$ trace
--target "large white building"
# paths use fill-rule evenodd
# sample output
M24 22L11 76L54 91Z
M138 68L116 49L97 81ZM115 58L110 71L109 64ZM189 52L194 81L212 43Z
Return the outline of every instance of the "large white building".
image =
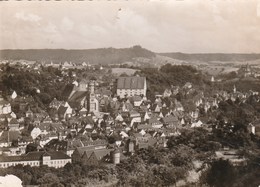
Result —
M36 166L46 165L50 167L61 168L59 167L64 167L67 163L71 162L71 157L70 157L64 153L59 151L48 152L40 151L36 151L34 152L30 152L24 155L16 156L0 156L0 168L6 168L12 166L19 165L17 164L26 165L30 165L31 167Z
M135 76L137 77L119 77L117 81L117 94L120 98L129 97L137 95L141 95L146 96L147 87L146 78L144 77L139 77Z

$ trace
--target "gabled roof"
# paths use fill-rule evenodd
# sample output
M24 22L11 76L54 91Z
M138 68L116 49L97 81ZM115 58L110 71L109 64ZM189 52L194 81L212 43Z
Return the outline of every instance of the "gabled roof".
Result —
M148 120L149 125L150 124L155 123L162 123L156 118L158 117L153 116L149 119Z
M142 124L141 124L136 127L139 129L151 129L152 127L153 126Z
M95 140L93 141L85 141L83 142L84 146L92 146L92 145L96 146L103 145L107 145L107 141L105 140Z
M93 119L89 116L84 117L82 118L82 122L84 122L86 124L94 124L94 123Z
M143 137L142 134L138 133L134 133L133 135L135 138L142 137Z
M20 133L19 131L4 131L0 137L0 142L7 142L9 138L10 143L12 140L18 140L18 139L20 136L21 138Z
M63 91L62 94L62 95L64 98L68 98L72 92L75 86L74 84L70 84L66 85L66 86Z
M79 101L86 97L87 95L87 91L76 91L69 99L69 101Z
M18 124L20 123L16 120L18 119L12 118L9 123L10 124Z
M99 150L94 150L90 156L93 154L94 154L97 159L100 160L105 156L110 154L111 151L113 151L113 149L103 149Z
M79 112L87 112L87 110L84 106Z
M140 113L134 110L130 110L132 111L129 111L129 115L132 116L140 116Z
M51 150L55 150L64 151L67 149L67 141L64 140L60 141L57 139L53 139L45 145L45 147Z
M47 153L50 154L52 160L63 159L70 159L70 157L64 153L60 151L51 151Z
M77 139L73 139L75 140L67 141L67 149L73 149L79 147L83 147L84 145L81 140Z
M104 148L105 149L95 149L96 146L86 146L82 147L77 147L76 149L81 156L84 154L87 154L88 158L94 151L96 152L100 152L99 154L105 153L109 151L109 152L112 150L108 149Z
M60 106L58 110L58 114L60 115L64 115L68 107Z
M173 116L174 115L170 115L163 118L163 120L164 123L171 123L175 122L178 123L178 121L177 117Z
M117 89L143 89L145 84L146 78L144 77L119 77L117 83Z
M49 105L51 106L55 105L53 106L58 106L63 102L56 100L58 99L54 98Z

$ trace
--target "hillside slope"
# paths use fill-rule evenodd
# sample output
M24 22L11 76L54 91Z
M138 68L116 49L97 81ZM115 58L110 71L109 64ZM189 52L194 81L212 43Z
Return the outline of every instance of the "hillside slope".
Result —
M174 53L159 53L160 55L169 57L175 59L186 61L200 61L204 62L217 61L229 62L230 61L240 61L238 62L245 61L251 61L255 60L260 59L260 54L253 53L251 54L240 54L232 53L228 54L222 53L214 53L196 54L176 53L178 52Z
M130 61L134 58L139 57L150 58L155 57L155 54L152 52L139 46L134 46L130 48L124 48L120 49L110 48L90 49L82 50L76 50L54 49L39 49L17 50L0 50L0 59L3 60L22 60L20 59L35 61L45 62L49 62L58 63L66 61L76 63L88 62L92 64L109 64L122 63L126 61Z

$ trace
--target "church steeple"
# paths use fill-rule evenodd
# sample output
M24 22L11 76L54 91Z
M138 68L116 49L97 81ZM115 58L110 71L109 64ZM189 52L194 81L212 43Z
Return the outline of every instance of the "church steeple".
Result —
M95 80L93 79L91 79L89 85L89 95L90 93L89 98L89 112L95 112L93 111L98 112L99 110L99 103L95 96Z
M94 95L95 93L95 80L90 80L89 87L89 89L90 95Z
M236 93L237 89L236 91L236 86L234 85L233 89L233 93Z

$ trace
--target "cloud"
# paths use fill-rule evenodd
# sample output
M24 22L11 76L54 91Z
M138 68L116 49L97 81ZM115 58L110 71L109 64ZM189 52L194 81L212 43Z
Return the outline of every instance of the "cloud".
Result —
M4 3L5 14L1 15L4 19L0 19L0 37L1 42L0 48L83 48L114 47L126 47L138 44L151 50L158 52L172 51L191 52L259 52L260 35L258 34L260 27L260 0L247 1L243 0L231 1L210 1L196 0L174 1L170 0L160 1L153 1L132 2L134 1L122 2L80 2L70 3L65 1L58 5L54 2L47 3L41 2L36 2L31 4L19 2L14 4ZM68 9L74 14L68 14Z
M17 12L15 15L16 18L20 20L32 22L39 22L42 18L39 16L34 14L28 13L27 14L24 12Z

